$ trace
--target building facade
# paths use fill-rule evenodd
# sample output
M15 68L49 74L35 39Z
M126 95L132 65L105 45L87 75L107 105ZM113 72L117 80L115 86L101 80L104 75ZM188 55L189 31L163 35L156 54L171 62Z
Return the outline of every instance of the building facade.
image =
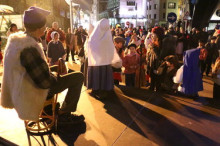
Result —
M147 3L147 8L146 6L147 12L147 26L150 27L154 26L156 24L164 26L170 25L169 24L167 21L167 15L172 12L176 14L177 16L177 20L179 20L180 16L180 1L178 0L148 0Z
M120 19L120 23L122 23L122 25L129 26L127 25L140 26L145 26L146 20L146 0L121 0L120 3L119 15Z
M14 11L14 14L12 15L18 15L22 16L24 11L29 7L31 6L35 6L40 7L47 10L51 11L51 13L48 17L47 22L47 26L50 27L51 27L52 22L56 21L57 22L59 23L60 28L64 29L66 31L70 24L69 15L69 7L65 1L61 0L16 0L16 3L15 0L1 0L0 3L0 4L5 5L7 5L13 7ZM20 21L22 21L22 17L19 17Z
M177 20L179 20L180 16L180 4L181 4L180 0L107 0L109 1L103 6L99 5L99 7L103 7L105 9L98 9L101 10L99 14L99 19L104 18L108 18L113 26L118 23L119 23L123 26L132 26L130 25L137 26L142 26L151 27L155 25L155 24L164 25L169 25L167 22L167 15L171 12L175 13L177 16Z

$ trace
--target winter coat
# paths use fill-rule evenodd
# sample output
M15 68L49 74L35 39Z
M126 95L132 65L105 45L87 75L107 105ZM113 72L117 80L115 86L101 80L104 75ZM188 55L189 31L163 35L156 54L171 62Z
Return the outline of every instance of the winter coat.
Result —
M2 85L1 100L1 104L3 107L12 109L13 107L17 112L19 117L24 120L37 120L42 109L48 93L48 89L41 89L37 87L29 75L26 70L21 64L20 55L23 50L27 48L33 47L37 49L43 59L46 60L43 52L43 48L41 44L37 43L33 38L22 32L16 33L10 36L7 43L5 50L4 64L3 67L4 67Z

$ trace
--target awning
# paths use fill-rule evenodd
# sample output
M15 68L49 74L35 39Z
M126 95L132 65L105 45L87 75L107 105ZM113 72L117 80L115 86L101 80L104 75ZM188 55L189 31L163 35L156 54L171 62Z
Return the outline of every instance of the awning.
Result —
M1 17L0 26L0 32L2 27L3 21L7 22L6 18L3 16L6 14L10 14L14 12L14 9L11 7L7 5L0 5L0 13Z
M7 5L0 5L0 13L3 14L9 14L14 12L14 9L11 7Z
M219 0L197 0L197 3L195 5L195 10L193 15L194 4L193 6L192 1L193 0L190 0L190 5L192 20L192 27L198 27L203 28L207 26L208 26L208 24L218 4Z
M85 11L87 10L88 11L92 11L92 8L93 0L72 0L73 4L74 2L73 6L80 6L81 9ZM66 1L69 6L70 4L70 0L64 0Z

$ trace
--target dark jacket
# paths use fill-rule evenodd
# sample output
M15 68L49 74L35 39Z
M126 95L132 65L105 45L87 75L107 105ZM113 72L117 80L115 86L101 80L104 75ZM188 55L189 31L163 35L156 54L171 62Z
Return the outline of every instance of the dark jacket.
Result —
M83 30L81 31L77 30L75 34L77 37L77 45L79 46L83 46L86 39L86 37L88 34Z

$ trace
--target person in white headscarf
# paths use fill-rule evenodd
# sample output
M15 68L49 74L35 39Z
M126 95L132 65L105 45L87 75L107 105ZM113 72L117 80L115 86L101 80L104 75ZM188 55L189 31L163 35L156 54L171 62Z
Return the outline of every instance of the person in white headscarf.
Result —
M59 33L55 31L54 30L51 34L51 36L52 40L49 42L48 47L48 57L50 65L57 65L58 63L58 59L61 58L65 59L65 55L66 55L64 48L62 44L63 43L59 41Z
M88 46L87 50L88 58L88 74L87 87L88 89L92 89L92 94L101 98L106 96L108 92L108 91L112 91L114 86L112 67L111 65L121 61L118 55L114 46L110 29L109 21L107 19L103 19L98 22L97 23L88 40Z

